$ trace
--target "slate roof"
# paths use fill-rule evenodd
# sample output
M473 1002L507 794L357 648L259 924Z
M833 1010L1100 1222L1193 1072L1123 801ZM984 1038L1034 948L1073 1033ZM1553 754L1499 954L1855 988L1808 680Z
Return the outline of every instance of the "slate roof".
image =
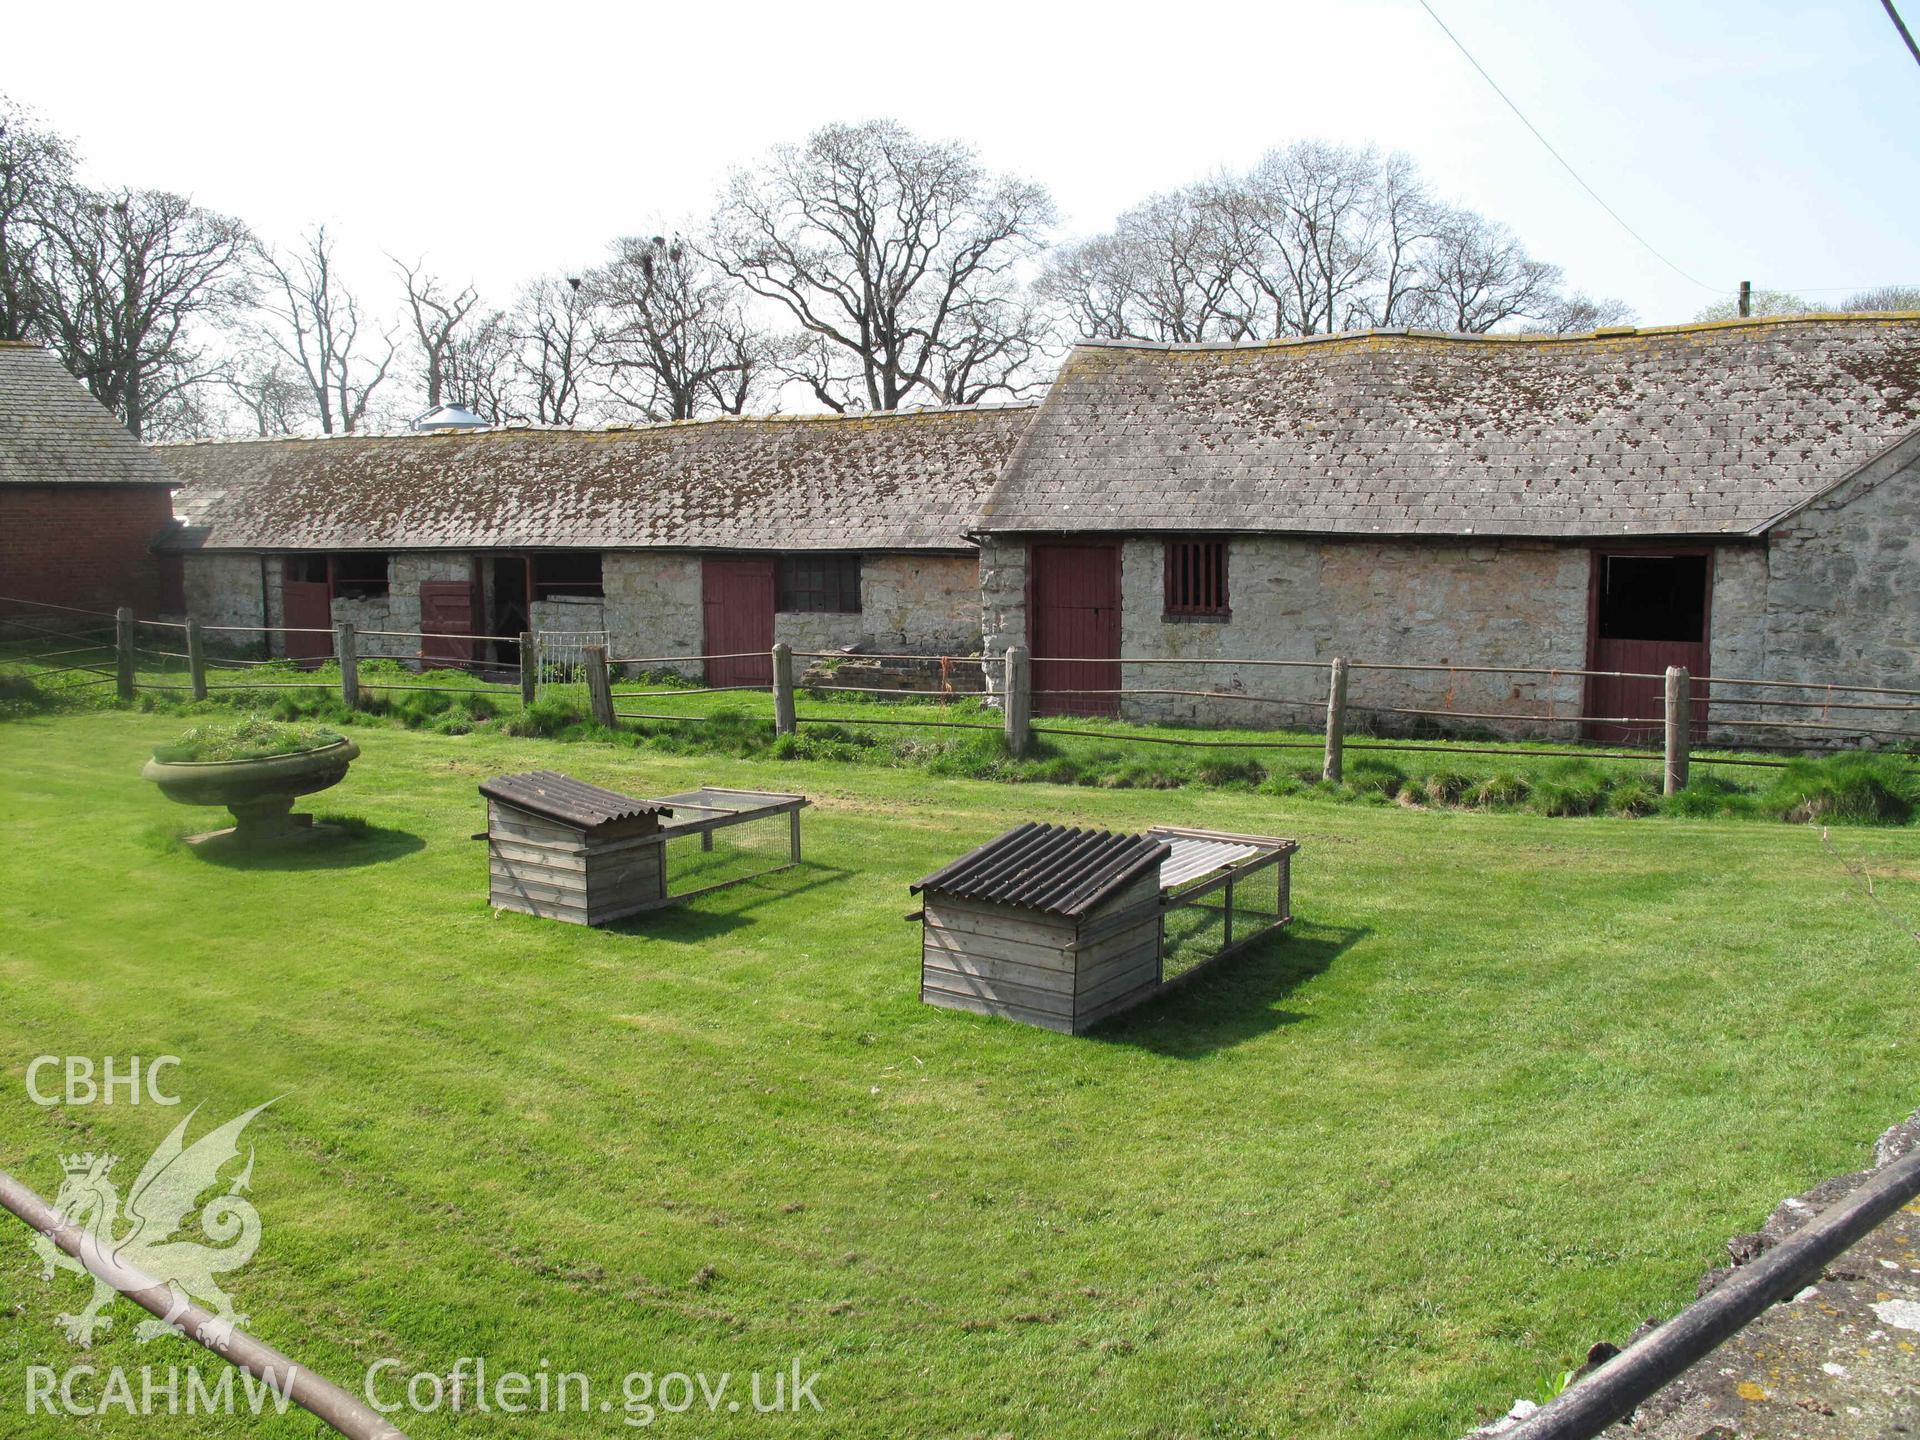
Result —
M0 484L169 484L169 478L160 460L138 442L65 368L53 352L26 342L0 341Z
M987 506L982 531L1243 532L1574 537L1745 534L1851 475L1878 453L1920 429L1920 314L1776 318L1565 337L1470 336L1384 331L1232 346L1081 345L1072 352Z
M1025 822L910 886L910 893L927 891L1024 907L1076 919L1160 864L1173 852L1165 841L1149 836L1089 830Z
M183 444L156 447L182 489L175 502L185 527L162 542L168 549L468 549L541 547L831 550L884 549L964 551L983 501L1032 410L1032 406L937 410L843 417L729 419L610 430L501 429L481 432Z

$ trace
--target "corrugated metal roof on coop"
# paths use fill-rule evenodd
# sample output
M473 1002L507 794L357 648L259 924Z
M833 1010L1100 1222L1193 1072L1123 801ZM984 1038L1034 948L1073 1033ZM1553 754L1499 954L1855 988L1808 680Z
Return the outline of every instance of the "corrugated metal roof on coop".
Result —
M1009 831L912 885L923 898L923 930L921 996L926 1003L1012 1019L1074 1035L1155 996L1290 922L1290 840L1169 826L1132 835L1029 823Z

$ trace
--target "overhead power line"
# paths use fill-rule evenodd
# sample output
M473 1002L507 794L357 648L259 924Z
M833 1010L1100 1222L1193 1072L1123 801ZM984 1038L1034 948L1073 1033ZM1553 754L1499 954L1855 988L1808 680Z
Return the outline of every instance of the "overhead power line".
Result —
M1918 44L1897 10L1893 0L1882 0L1883 6L1916 62L1920 64L1920 44Z
M1591 186L1506 93L1426 0L1420 0L1420 4L1448 38L1507 106L1548 152L1626 233L1669 269L1700 289L1719 295L1728 293L1726 289L1701 282L1670 260L1632 226ZM1891 11L1891 0L1883 0Z

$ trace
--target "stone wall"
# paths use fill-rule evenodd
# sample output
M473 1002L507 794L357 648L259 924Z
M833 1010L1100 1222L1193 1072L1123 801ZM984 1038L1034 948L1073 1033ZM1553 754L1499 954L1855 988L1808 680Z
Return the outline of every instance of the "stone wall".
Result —
M979 558L973 554L954 556L892 554L867 556L862 566L862 642L870 648L881 651L969 655L979 652L982 641L980 601L981 569Z
M607 552L603 558L603 616L614 658L697 655L703 646L702 559L698 554L659 552ZM699 677L700 667L696 661L647 667Z
M1163 586L1164 542L1130 538L1122 544L1122 655L1309 662L1307 666L1168 664L1122 666L1125 688L1226 692L1209 696L1133 696L1123 703L1127 719L1173 723L1264 726L1320 722L1327 681L1324 665L1337 654L1350 660L1350 723L1356 728L1404 732L1428 719L1393 711L1437 710L1461 716L1449 729L1485 725L1492 730L1573 739L1582 727L1550 716L1577 716L1584 706L1592 548L1582 543L1490 539L1483 542L1334 540L1287 537L1235 537L1228 542L1229 620L1167 619ZM1763 543L1742 541L1716 547L1711 621L1713 669L1722 675L1770 676L1770 557ZM989 539L980 553L982 623L989 654L1028 641L1026 548L1022 542ZM1368 669L1367 663L1545 668L1540 674ZM1541 716L1538 724L1506 725L1473 716L1517 712Z
M261 557L249 554L204 554L183 556L183 587L188 615L207 626L250 626L271 623L263 613L263 578ZM215 654L227 652L257 653L265 637L261 633L215 632L208 636L208 644ZM265 581L267 615L278 614L281 571L278 563L267 563Z
M1765 613L1763 666L1731 672L1808 685L1805 691L1765 692L1771 700L1824 700L1826 683L1846 681L1920 691L1920 452L1920 445L1909 444L1890 453L1837 490L1781 524L1772 534L1765 584ZM1856 724L1862 732L1880 728L1920 734L1914 715L1896 712L1793 710L1779 707L1739 707L1744 715L1785 721ZM1854 738L1844 734L1804 731L1795 738L1821 740ZM1884 704L1904 703L1901 696L1855 696ZM1866 743L1894 743L1897 736L1861 734Z

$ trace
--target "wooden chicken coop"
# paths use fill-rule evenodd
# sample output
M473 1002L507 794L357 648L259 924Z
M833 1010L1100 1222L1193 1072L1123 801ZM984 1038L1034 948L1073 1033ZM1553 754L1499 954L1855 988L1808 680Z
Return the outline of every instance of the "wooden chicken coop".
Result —
M801 795L707 787L657 799L636 798L580 782L556 771L537 771L493 778L478 787L488 804L488 840L491 905L495 907L594 927L788 868L801 861L799 811L810 803ZM738 826L767 833L768 845L739 849L747 865L715 866L716 834ZM677 854L688 854L691 863L677 863Z
M1226 956L1264 938L1290 921L1290 858L1298 845L1292 840L1172 827L1130 835L1029 823L1015 828L913 885L923 908L908 918L922 922L921 997L925 1003L1003 1017L1075 1035L1186 980Z

